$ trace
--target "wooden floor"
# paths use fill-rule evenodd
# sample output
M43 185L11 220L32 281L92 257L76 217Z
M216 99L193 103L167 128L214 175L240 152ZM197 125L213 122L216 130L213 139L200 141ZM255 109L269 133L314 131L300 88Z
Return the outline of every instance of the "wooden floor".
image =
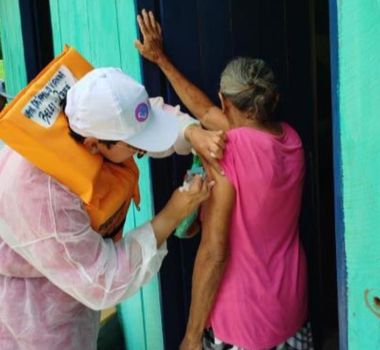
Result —
M119 317L114 308L104 310L101 315L102 320L97 342L97 350L125 350L125 341L124 336Z
M102 322L108 317L114 314L115 312L116 314L116 308L114 307L107 309L101 311L101 322Z

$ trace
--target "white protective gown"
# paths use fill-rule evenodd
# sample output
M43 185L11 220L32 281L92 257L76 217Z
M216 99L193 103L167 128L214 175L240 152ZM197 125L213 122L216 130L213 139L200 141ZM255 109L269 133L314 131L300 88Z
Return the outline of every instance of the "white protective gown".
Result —
M157 251L155 238L151 225L147 223L132 231L123 239L116 243L109 239L104 239L90 227L90 220L80 199L65 187L37 168L8 147L4 147L0 155L0 350L88 350L95 349L99 324L99 310L112 306L133 294L157 272L167 252L165 243ZM159 156L164 156L174 151L184 154L190 152L190 145L183 139L183 132L178 138L173 150ZM183 114L179 117L182 130L194 120ZM153 104L163 104L162 99L151 99Z

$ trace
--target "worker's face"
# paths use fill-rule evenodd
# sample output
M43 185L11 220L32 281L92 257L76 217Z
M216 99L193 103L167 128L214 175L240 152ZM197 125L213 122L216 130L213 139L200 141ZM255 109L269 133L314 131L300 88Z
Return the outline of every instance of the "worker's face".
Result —
M120 141L115 144L108 146L105 144L99 142L98 146L99 152L101 155L110 161L114 163L121 163L130 158L134 155L139 153L139 151L133 147L124 142Z
M84 143L85 147L89 150L91 154L101 154L105 158L114 163L121 163L132 157L136 154L140 157L146 153L145 151L136 148L124 142L120 141L115 144L107 145L94 138L86 138Z

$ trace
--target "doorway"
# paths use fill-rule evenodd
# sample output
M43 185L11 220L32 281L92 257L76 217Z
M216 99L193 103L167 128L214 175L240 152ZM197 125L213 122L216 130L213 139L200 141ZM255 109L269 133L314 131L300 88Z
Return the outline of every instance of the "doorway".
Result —
M300 224L302 238L307 253L309 268L310 312L316 349L336 349L338 332L334 222L334 209L331 126L332 122L331 110L328 1L291 1L237 0L181 1L170 0L160 1L137 1L139 11L143 8L155 10L162 24L166 51L178 68L216 103L219 77L224 66L232 57L239 56L261 57L274 69L280 83L281 101L277 114L279 119L285 120L295 127L300 134L304 144L307 168L304 191L303 207ZM183 240L173 237L168 240L169 253L160 272L165 349L177 349L183 335L189 310L192 269L199 239ZM151 161L155 207L157 211L163 206L174 188L181 184L183 174L191 163L191 158L175 156L169 159ZM179 99L153 64L143 61L144 82L152 96L161 95L171 104L179 104Z

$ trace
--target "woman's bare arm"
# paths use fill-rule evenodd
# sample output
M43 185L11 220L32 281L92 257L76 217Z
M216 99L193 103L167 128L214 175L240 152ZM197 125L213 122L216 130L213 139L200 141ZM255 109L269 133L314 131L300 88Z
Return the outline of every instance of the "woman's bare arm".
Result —
M235 191L232 185L228 182L227 178L220 175L216 172L212 171L216 183L205 207L204 218L202 225L202 238L195 262L193 274L192 291L192 298L188 323L185 336L181 346L181 350L201 349L201 343L202 335L220 283L228 257L229 250L228 243L230 219L235 197Z

